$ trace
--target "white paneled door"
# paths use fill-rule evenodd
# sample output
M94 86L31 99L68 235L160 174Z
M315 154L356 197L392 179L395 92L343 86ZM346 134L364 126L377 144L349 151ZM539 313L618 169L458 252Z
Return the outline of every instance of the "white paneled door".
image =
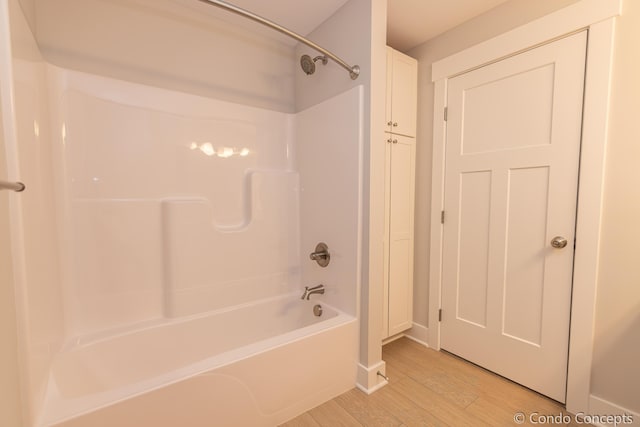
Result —
M586 43L586 31L451 78L448 82L447 97L448 118L447 123L441 341L442 348L561 402L565 400L572 276Z

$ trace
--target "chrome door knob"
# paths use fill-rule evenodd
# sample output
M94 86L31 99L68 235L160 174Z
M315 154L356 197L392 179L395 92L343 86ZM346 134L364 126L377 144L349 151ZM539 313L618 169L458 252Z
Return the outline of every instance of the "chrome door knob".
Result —
M551 241L551 245L552 247L557 249L561 249L567 246L567 240L563 237L559 236L555 236Z

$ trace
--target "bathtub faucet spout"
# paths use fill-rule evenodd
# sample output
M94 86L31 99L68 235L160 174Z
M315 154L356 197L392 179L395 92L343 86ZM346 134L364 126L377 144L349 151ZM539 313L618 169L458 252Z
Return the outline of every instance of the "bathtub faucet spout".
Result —
M303 299L309 300L311 294L324 294L325 290L324 285L321 284L316 286L310 288L307 286L305 286L305 289L301 299L305 300Z

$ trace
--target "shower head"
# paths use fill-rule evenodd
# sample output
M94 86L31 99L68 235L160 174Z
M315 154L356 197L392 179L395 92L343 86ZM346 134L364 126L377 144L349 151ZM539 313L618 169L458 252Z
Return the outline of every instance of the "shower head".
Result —
M312 59L310 56L305 54L300 58L300 64L303 70L307 75L312 75L315 71L315 61L321 60L323 65L327 64L328 60L326 56L318 56Z
M311 57L310 56L306 54L302 56L300 60L300 64L303 70L307 75L312 75L315 71L315 64Z

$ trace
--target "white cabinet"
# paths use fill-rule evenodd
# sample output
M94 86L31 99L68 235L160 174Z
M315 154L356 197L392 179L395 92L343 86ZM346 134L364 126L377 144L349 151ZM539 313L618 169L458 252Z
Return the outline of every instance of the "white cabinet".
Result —
M384 248L384 285L383 338L389 337L412 327L413 307L413 280L415 169L416 142L415 138L417 78L417 61L389 48L387 66L387 111L390 124L384 135L384 142L386 146L385 171L385 225Z
M415 172L415 139L401 135L387 134L387 156L387 172L385 177L386 195L385 199L386 211L386 216L385 273L386 307L387 317L385 338L412 327L413 287L414 216Z
M416 137L417 82L417 61L410 57L389 47L387 49L387 79L386 102L386 131L407 136Z

